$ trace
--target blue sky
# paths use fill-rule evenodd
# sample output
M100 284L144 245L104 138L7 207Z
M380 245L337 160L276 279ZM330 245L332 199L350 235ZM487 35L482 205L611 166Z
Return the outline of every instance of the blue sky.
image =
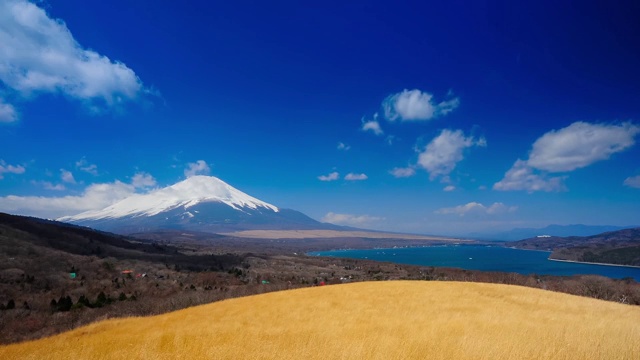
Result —
M319 220L376 229L424 233L451 234L574 223L624 225L640 225L640 84L639 6L634 2L582 2L570 6L547 1L524 4L497 2L326 2L310 5L298 2L238 2L78 1L44 1L0 0L0 211L52 218L106 206L130 194L172 184L192 174L211 174L272 205L297 209Z

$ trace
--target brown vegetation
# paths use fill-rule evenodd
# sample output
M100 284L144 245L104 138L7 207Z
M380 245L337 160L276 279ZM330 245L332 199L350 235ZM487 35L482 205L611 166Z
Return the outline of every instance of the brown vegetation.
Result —
M637 359L640 355L640 308L524 287L490 284L450 282L390 281L338 285L285 291L224 301L153 317L120 319L104 321L53 337L31 342L0 347L0 359L74 359L79 358L126 359L439 359L533 360L614 359Z
M73 228L63 227L56 233L56 225L47 223L48 232L36 234L23 224L22 230L6 222L0 224L0 344L44 337L99 320L117 317L152 315L229 298L293 288L373 280L402 280L485 282L521 285L630 304L640 305L640 284L631 279L617 280L596 276L562 277L512 274L402 265L364 260L312 257L303 255L305 251L336 245L338 241L322 244L321 239L308 239L299 242L257 239L233 239L222 237L188 234L179 239L155 234L151 243L142 243L80 228L84 235L79 237ZM61 249L56 239L61 238L92 244L86 237L91 235L94 246L102 235L104 254L79 254L81 247ZM108 245L110 241L122 240L143 250L120 251L121 247ZM375 240L351 239L351 244L359 243L374 248ZM131 274L123 274L122 270L132 270ZM391 240L378 240L389 245Z
M577 236L565 237L551 237L535 238L509 243L509 245L525 249L546 250L553 251L550 257L552 259L596 263L636 266L640 266L640 228L636 228L607 232L597 235L581 237Z

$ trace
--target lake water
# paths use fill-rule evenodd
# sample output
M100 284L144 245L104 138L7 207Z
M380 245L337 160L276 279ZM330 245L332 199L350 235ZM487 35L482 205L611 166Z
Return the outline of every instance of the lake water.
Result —
M441 267L452 267L473 270L512 272L523 274L574 275L579 274L592 274L615 278L631 277L640 282L640 268L634 268L613 266L571 263L547 260L551 252L523 250L492 246L466 245L458 245L456 246L438 246L415 248L376 249L362 250L342 250L313 252L308 255L348 258L365 259L415 265Z

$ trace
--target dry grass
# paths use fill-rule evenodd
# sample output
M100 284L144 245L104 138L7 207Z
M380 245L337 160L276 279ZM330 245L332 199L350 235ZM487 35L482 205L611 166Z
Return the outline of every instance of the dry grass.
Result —
M456 238L433 236L413 235L409 234L389 233L361 231L347 231L325 230L245 230L227 233L219 233L223 235L244 238L275 239L306 239L321 238L325 239L332 238L357 238L380 239L419 240L432 241L443 241L466 242L470 241Z
M10 359L302 359L514 359L640 359L640 308L569 295L515 286L473 283L392 281L360 283L292 290L234 299L187 309L155 317L108 320L53 337L36 341L0 347L0 359Z

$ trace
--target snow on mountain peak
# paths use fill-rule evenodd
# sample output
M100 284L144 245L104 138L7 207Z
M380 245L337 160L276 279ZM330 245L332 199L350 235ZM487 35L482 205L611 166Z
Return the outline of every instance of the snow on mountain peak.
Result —
M197 175L170 186L152 191L146 194L135 194L120 201L104 209L84 212L76 215L60 218L61 221L73 221L91 219L97 219L116 218L130 216L152 216L164 211L182 207L186 210L190 207L203 202L220 202L240 211L244 208L256 209L262 207L276 212L280 211L277 207L262 201L238 190L219 179L211 176Z

